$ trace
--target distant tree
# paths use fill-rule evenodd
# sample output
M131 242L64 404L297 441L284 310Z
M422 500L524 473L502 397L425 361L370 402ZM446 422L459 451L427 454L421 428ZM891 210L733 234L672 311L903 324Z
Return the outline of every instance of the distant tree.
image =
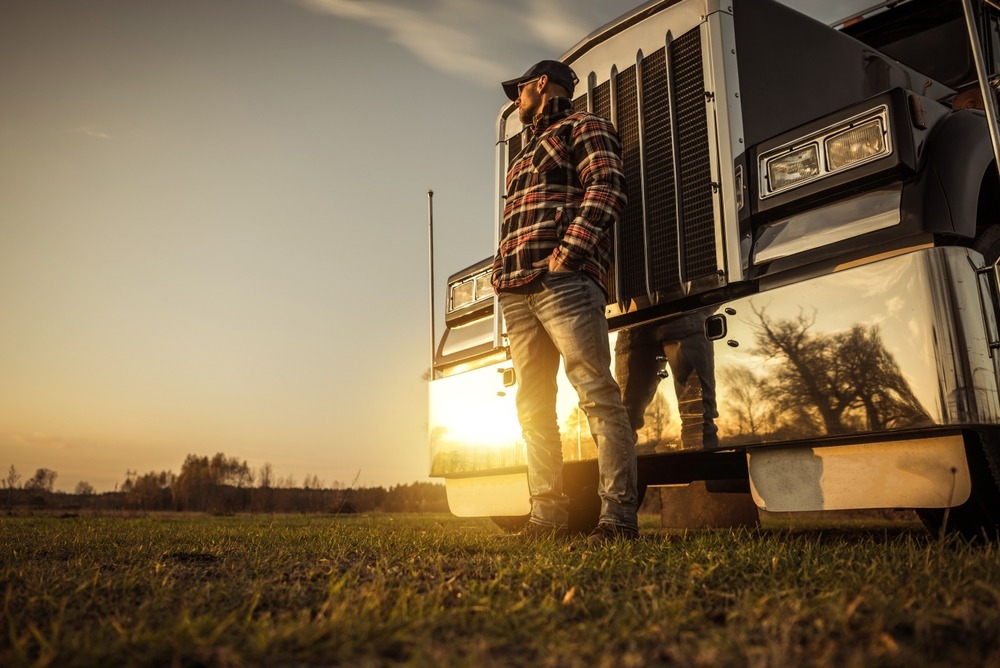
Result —
M349 511L367 512L383 508L389 491L380 486L379 487L363 488L349 488L343 492L343 496L341 498L342 506L333 510Z
M181 470L172 487L173 500L178 510L206 510L215 484L210 469L210 465L208 457L189 454L182 465Z
M129 507L138 508L144 511L169 509L172 498L172 487L176 480L176 476L172 472L164 471L160 472L150 472L135 479L126 493L126 499Z
M7 476L4 480L4 484L7 489L12 489L16 488L17 482L20 480L21 476L17 471L15 466L12 464L9 469Z
M267 489L273 486L274 478L273 465L266 461L262 466L258 474L259 486L263 489Z
M445 485L427 482L416 482L408 485L397 485L390 488L384 497L382 509L389 512L447 512L448 508Z
M39 468L31 479L26 482L24 488L31 491L53 492L54 482L58 474L53 470L45 468Z
M316 474L312 474L306 476L303 483L303 489L322 489L324 485L323 481Z
M21 476L16 470L16 467L12 464L6 477L3 481L5 487L7 491L7 504L9 513L13 513L14 495L14 491Z
M83 496L87 496L95 494L95 489L88 482L84 481L80 481L76 486L74 492L76 495Z
M241 461L235 457L227 457L222 453L218 453L212 457L200 457L192 454L188 455L172 487L174 502L178 509L215 512L232 512L246 508L249 504L250 494L245 488L253 478L250 468L246 461Z
M270 462L265 462L258 471L256 477L259 485L259 489L254 491L251 498L250 510L257 512L273 512L275 503L274 494L274 473L273 466Z

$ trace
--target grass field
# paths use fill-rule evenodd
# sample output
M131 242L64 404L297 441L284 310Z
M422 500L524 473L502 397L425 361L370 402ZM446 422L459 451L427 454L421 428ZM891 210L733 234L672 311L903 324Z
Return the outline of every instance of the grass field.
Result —
M504 535L488 521L456 519L447 515L380 515L358 516L76 518L0 517L0 583L4 595L0 620L0 666L237 666L428 665L635 666L657 664L717 666L1000 666L1000 562L997 543L976 546L937 540L912 525L810 529L781 527L751 531L667 532L645 517L644 536L636 543L588 549L582 541L522 544Z

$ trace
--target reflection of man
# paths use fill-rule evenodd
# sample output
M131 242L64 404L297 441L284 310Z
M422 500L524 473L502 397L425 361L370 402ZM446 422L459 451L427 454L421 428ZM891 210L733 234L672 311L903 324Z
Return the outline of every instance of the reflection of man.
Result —
M704 325L707 315L690 314L672 320L665 324L634 328L619 332L616 347L616 376L622 388L624 401L632 427L637 432L643 427L645 409L654 398L660 379L657 357L662 355L669 366L673 380L682 427L681 440L683 447L697 449L718 446L716 419L718 415L716 400L713 344L705 337Z
M638 534L634 436L620 396L620 390L611 373L604 286L611 258L611 231L614 220L621 215L626 199L619 141L611 122L589 113L573 113L571 98L577 77L569 67L557 61L541 61L518 78L502 83L506 94L517 105L522 123L531 128L524 149L510 162L502 230L492 278L505 319L512 360L519 383L516 402L528 454L528 476L532 515L521 536L530 537L565 534L568 522L568 499L563 493L561 441L556 416L556 378L561 356L566 375L576 390L598 447L599 493L603 502L599 523L588 539L597 544Z

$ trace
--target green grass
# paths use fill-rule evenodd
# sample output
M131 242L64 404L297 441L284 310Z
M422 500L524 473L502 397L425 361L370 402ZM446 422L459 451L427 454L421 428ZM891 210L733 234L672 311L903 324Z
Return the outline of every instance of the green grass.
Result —
M1000 665L1000 560L995 542L977 546L936 540L913 526L808 530L793 527L747 531L670 532L654 527L647 517L641 541L589 550L582 542L519 544L486 521L457 519L446 515L374 515L331 517L0 518L0 665L107 666L115 665L240 666L419 665L635 666L653 664L721 666L834 666Z

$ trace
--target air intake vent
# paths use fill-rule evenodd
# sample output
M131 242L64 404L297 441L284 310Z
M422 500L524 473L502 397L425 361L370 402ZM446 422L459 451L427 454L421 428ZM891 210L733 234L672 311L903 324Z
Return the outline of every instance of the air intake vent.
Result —
M623 292L616 301L626 302L634 298L649 297L660 303L688 295L691 282L717 273L716 245L705 91L700 30L695 28L670 44L644 57L639 66L640 87L633 67L619 75L617 89L618 126L622 141L629 192L629 203L619 233L619 282ZM641 110L641 122L636 130L636 109Z

